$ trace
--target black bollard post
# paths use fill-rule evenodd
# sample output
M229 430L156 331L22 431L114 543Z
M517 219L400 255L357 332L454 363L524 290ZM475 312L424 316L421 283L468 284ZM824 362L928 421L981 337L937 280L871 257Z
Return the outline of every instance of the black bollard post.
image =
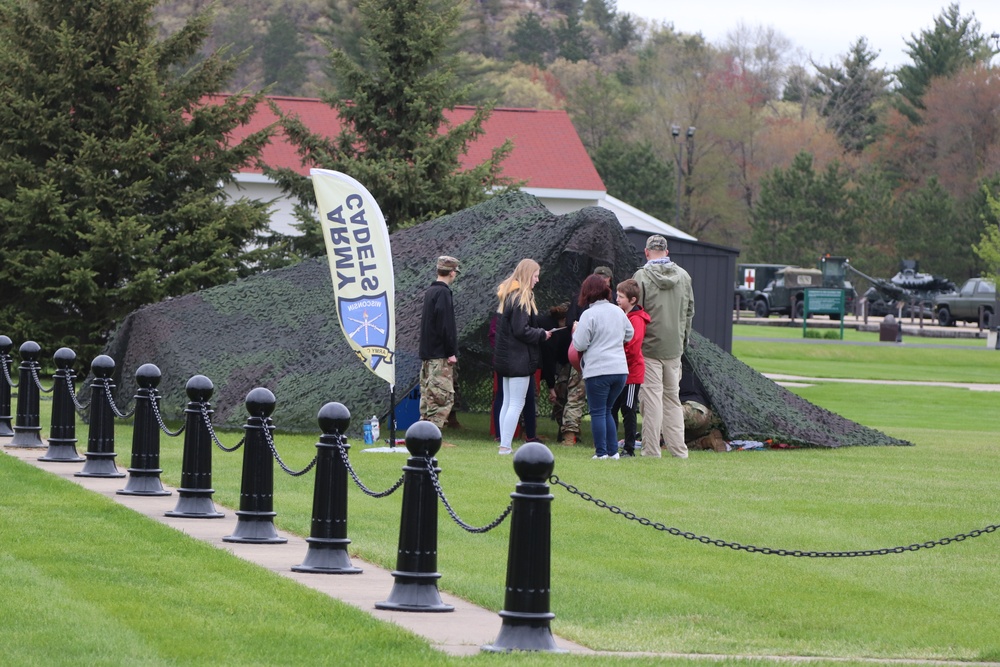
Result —
M56 462L78 462L86 460L76 451L76 411L73 399L73 384L75 380L75 374L71 367L76 358L76 354L71 349L64 347L56 351L54 358L57 368L54 376L53 403L47 452L38 460Z
M417 421L406 432L406 446L411 455L404 467L404 483L396 569L391 573L395 580L388 599L374 604L377 609L420 612L451 612L455 607L442 603L436 582L441 576L437 571L437 497L430 475L430 465L436 468L437 460L432 458L440 449L442 437L439 428L429 421Z
M9 353L13 346L11 339L4 335L0 335L0 437L8 437L13 436L11 408L11 379L10 375L12 364L12 359Z
M13 429L14 435L8 447L40 448L46 446L42 443L41 436L39 401L39 390L36 384L40 347L35 341L27 341L19 347L21 362L19 366L19 374L16 415Z
M233 533L222 538L224 542L270 544L286 543L288 539L278 536L272 520L276 514L273 510L273 456L268 443L268 435L275 429L269 417L273 412L276 402L274 394L266 388L258 387L249 392L245 400L246 409L250 415L244 428L246 433L243 449L243 463L240 500L240 508L236 511L237 523Z
M493 644L481 647L486 652L532 651L565 652L556 645L549 625L554 616L550 611L551 511L552 496L547 482L554 468L554 457L547 447L539 443L528 443L518 448L512 463L520 481L513 494L504 608L499 614L503 620L499 635Z
M350 412L342 403L331 402L324 405L318 413L318 420L322 433L317 444L317 461L310 537L306 538L308 548L304 563L291 567L292 571L331 574L361 574L362 569L353 566L346 548L351 541L347 537L347 521L348 493L347 471L341 452L346 453L350 448L344 436L350 423Z
M88 447L85 455L87 459L82 469L74 475L80 477L125 477L125 473L119 471L115 464L116 453L114 447L114 414L109 394L115 386L111 379L115 366L114 360L106 355L99 355L92 361L91 371L95 377L91 387L90 420L88 432Z
M129 477L125 487L116 493L123 495L161 496L172 494L162 486L160 478L162 471L159 464L160 448L160 426L156 402L159 398L157 388L162 377L159 368L153 364L144 364L137 369L135 376L139 388L135 396L136 402L134 417L131 459L131 465L128 469Z
M190 378L186 386L186 391L189 401L185 410L186 420L181 481L181 487L177 489L179 498L174 510L165 513L166 516L192 518L222 518L224 514L216 510L212 498L215 490L211 488L212 478L212 437L202 413L202 405L210 416L214 412L209 409L208 399L213 395L214 386L210 379L202 375L196 375Z

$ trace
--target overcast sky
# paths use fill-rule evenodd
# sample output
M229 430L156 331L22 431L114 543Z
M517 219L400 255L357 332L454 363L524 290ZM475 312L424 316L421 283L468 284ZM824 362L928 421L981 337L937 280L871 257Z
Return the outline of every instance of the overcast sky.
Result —
M678 31L686 33L701 33L711 44L722 45L727 34L735 29L741 21L751 28L761 25L775 28L819 64L828 64L845 54L858 37L866 36L870 49L880 53L875 65L891 70L910 61L904 52L906 38L932 26L934 17L938 16L949 3L945 0L844 0L822 3L799 0L764 0L757 2L730 0L617 0L617 11L631 13L645 18L671 22ZM974 13L983 34L1000 33L1000 0L964 0L959 4L962 17Z

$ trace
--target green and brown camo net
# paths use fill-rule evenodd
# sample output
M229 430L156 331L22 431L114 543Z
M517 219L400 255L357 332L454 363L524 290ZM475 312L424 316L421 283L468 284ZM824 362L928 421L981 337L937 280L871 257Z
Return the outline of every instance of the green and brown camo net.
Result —
M167 419L181 420L188 399L183 388L190 377L199 373L211 379L216 389L211 399L214 424L237 427L246 423L245 396L254 387L270 388L278 400L272 418L279 429L317 433L317 411L330 400L346 404L353 416L352 430L360 432L361 420L373 414L384 416L390 411L389 386L365 368L346 342L335 313L333 290L327 260L320 258L142 308L127 316L104 352L116 360L116 380L120 405L136 393L135 369L151 362L161 370L161 411ZM583 279L601 264L613 268L616 282L631 276L644 259L629 241L613 213L593 206L564 216L553 215L532 195L514 193L493 198L482 204L391 235L396 288L397 341L396 398L401 401L419 381L418 341L423 290L435 279L435 258L444 254L459 257L463 269L453 288L460 342L457 397L460 410L488 412L492 396L491 350L488 340L489 321L496 306L496 287L523 257L533 258L543 267L535 296L541 310L575 297ZM732 404L720 410L732 438L775 438L785 443L824 446L902 443L801 401L699 336L695 360L706 367L703 380L714 401L731 400ZM539 403L539 414L548 414L544 400Z
M726 440L748 440L803 447L817 447L911 445L908 441L900 440L854 422L808 402L755 371L696 332L692 332L686 352L686 357L701 381L716 413L724 423Z

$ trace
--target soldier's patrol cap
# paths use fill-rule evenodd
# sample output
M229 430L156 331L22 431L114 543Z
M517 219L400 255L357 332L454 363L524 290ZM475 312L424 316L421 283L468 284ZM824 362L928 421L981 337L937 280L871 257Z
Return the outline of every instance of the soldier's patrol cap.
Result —
M440 256L437 260L437 270L442 271L453 271L460 272L459 268L460 264L459 260L450 256Z
M598 266L593 272L594 275L600 275L609 279L613 279L613 272L609 267L605 266Z
M647 240L645 246L647 250L667 251L668 247L667 241L665 237L661 235L651 235Z

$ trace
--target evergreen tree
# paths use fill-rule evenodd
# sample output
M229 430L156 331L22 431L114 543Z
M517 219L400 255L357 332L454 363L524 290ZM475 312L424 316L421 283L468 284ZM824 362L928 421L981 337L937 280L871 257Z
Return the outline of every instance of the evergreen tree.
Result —
M605 184L609 194L661 220L668 221L673 219L675 207L675 190L676 174L674 164L661 159L656 155L648 142L633 143L621 141L606 141L592 155L594 165Z
M631 14L626 13L617 15L613 24L611 34L611 47L613 51L622 51L631 48L633 44L637 44L641 42L641 36L638 28Z
M955 201L933 176L925 186L908 194L901 202L901 234L897 244L901 258L918 259L923 271L946 276L958 283L979 273L972 268L977 264L970 250L982 229L982 222L961 214L960 208Z
M820 255L827 252L839 255L852 255L855 232L853 223L854 217L847 189L847 177L838 163L832 162L821 175L814 171L811 154L800 152L786 170L778 168L762 179L760 195L751 223L750 256L757 261L772 261L776 258L803 266L813 266Z
M551 48L553 37L552 33L545 26L536 12L528 12L517 20L514 31L511 36L511 55L520 62L541 67L545 66L545 55Z
M272 85L272 92L276 94L294 95L306 79L306 68L303 54L305 47L298 35L297 28L288 16L282 13L276 13L270 18L266 37L263 46L261 57L265 82Z
M268 224L265 205L243 199L228 203L222 188L240 167L253 161L268 138L264 132L232 147L226 135L250 118L259 99L235 96L220 104L203 105L202 97L223 88L236 63L217 52L191 67L211 24L211 15L202 12L166 40L156 41L152 18L153 0L10 0L0 3L0 249L0 320L13 339L34 339L49 351L66 344L85 356L97 352L123 316L142 305L229 281L254 270L259 257L246 251Z
M888 76L885 71L872 66L879 53L869 50L866 39L862 37L854 43L840 65L816 66L819 85L824 97L820 112L826 119L828 129L835 133L845 150L857 153L876 140L878 135L879 103L887 94Z
M589 59L593 51L592 46L579 18L574 15L569 15L555 31L555 35L558 46L558 52L559 56L571 62L576 62Z
M616 15L616 0L586 0L583 7L582 15L584 20L588 21L598 27L598 29L607 34L611 35Z
M990 47L987 37L980 32L980 25L973 15L961 17L959 5L953 2L935 19L933 29L921 31L920 35L911 35L911 39L905 42L912 64L902 66L896 73L899 97L898 107L913 123L919 122L919 111L923 109L922 96L933 78L949 76L970 65L981 62L987 62L998 52Z
M479 137L492 107L478 107L467 122L447 126L444 110L454 109L467 96L466 86L456 86L456 58L447 51L462 17L462 5L452 0L415 0L403 3L392 0L362 0L358 7L366 33L362 43L364 58L360 62L339 48L330 52L329 67L337 88L323 98L338 113L343 129L334 139L314 134L297 118L283 117L280 122L290 141L304 157L304 166L332 169L351 175L364 185L377 200L391 230L463 209L486 199L492 189L509 184L501 175L500 163L509 152L510 142L494 150L491 158L467 170L459 162L469 143ZM304 238L296 240L299 253L322 254L323 247L314 213L315 199L310 180L289 169L266 169L285 192L298 200L296 212Z

